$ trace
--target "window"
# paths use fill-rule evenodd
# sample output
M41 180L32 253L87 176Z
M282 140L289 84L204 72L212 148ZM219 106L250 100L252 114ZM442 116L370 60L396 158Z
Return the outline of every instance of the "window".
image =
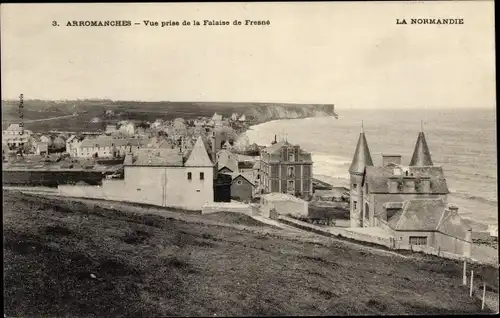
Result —
M241 185L242 183L241 179L240 181L239 179L237 182L238 185Z
M423 246L427 245L427 237L423 237L411 236L410 235L409 240L410 245L418 245Z
M288 177L294 177L295 175L295 167L291 166L293 167L288 167L288 174L287 172Z
M357 210L357 201L353 201L353 209L356 210Z
M204 180L204 172L200 172L200 180Z
M292 161L291 162L295 161L295 155L294 150L293 148L289 148L288 153L288 161Z
M190 180L192 179L192 174L193 173L189 172L187 174L187 179Z
M353 183L352 187L354 188L352 189L357 189L357 184L355 183Z
M257 175L257 179L260 179L260 175Z
M287 183L287 191L295 191L295 184L294 180L289 180Z

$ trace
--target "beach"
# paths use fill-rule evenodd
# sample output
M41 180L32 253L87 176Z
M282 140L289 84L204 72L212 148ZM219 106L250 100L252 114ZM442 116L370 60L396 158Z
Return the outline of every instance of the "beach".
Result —
M482 109L478 110L458 109L438 110L434 109L404 110L343 110L338 108L339 120L332 117L317 117L301 119L277 120L250 127L246 133L251 143L255 142L260 145L269 145L276 134L278 139L286 138L289 142L300 145L307 151L312 153L314 163L313 176L337 186L349 186L349 168L359 135L362 121L372 157L375 165L381 165L381 153L402 154L402 163L407 166L411 158L419 131L423 128L431 153L434 165L443 167L450 193L449 203L459 206L459 214L469 221L474 231L486 231L488 224L498 224L496 145L496 136L495 109Z

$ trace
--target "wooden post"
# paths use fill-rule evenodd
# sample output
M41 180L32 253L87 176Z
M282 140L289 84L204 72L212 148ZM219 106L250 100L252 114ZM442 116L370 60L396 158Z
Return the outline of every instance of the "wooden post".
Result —
M474 274L473 270L471 270L471 274L470 285L470 297L472 297L473 291L473 278Z
M465 260L464 259L463 268L463 285L465 286L467 285L467 281L466 266L467 261Z
M482 305L482 310L484 310L485 302L485 288L486 286L484 281L483 284L483 290Z

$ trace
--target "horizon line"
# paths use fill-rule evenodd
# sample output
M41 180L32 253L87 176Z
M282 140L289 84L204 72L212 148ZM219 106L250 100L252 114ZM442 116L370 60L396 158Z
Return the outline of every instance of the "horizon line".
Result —
M126 102L149 103L216 103L239 104L247 104L251 103L258 104L278 104L301 105L325 105L338 106L334 103L290 102L281 102L259 101L205 101L173 100L134 100L103 98L87 98L65 99L48 99L34 98L28 99L24 98L23 101L29 101L62 102L95 101ZM463 106L459 107L439 106L425 107L427 106L391 107L375 107L357 106L353 107L350 105L342 108L343 110L358 109L381 109L402 110L417 109L415 110L428 109L485 109L496 108L496 105L486 106L479 106L471 107ZM18 102L20 98L8 98L0 100L3 102Z

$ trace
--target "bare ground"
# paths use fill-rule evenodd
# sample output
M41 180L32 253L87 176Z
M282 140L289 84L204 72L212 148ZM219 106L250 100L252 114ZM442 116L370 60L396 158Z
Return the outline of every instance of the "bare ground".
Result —
M32 196L4 190L4 308L7 316L170 316L174 315L207 316L406 314L480 313L480 302L474 297L469 299L467 287L461 286L461 266L435 258L420 258L414 259L371 253L334 240L327 244L312 243L296 238L289 238L279 229L264 231L268 225L249 223L243 218L234 220L234 216L218 216L190 215L184 220L104 208L99 205ZM227 226L234 221L240 225Z

